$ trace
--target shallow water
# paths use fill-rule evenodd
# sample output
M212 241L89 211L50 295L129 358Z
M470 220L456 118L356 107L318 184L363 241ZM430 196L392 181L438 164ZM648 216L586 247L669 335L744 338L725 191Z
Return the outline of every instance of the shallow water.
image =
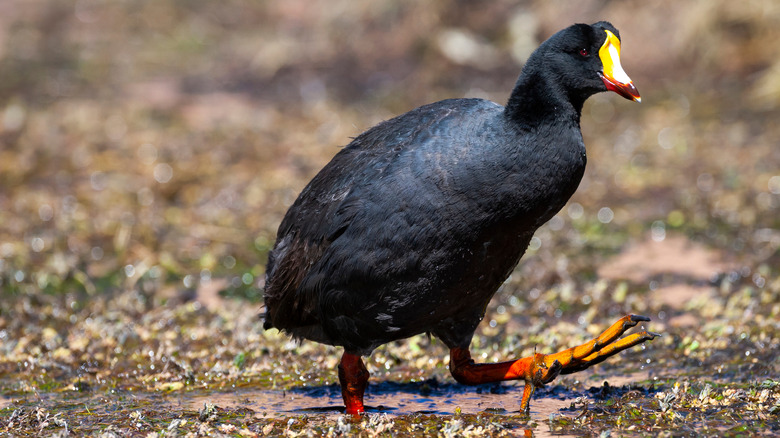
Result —
M384 413L392 416L416 414L454 415L458 409L463 414L478 414L483 412L505 415L519 414L519 405L523 390L523 382L506 382L499 384L468 386L450 382L444 383L432 380L423 382L401 383L389 381L370 383L364 398L367 413ZM224 408L247 408L260 413L272 415L297 414L326 414L341 415L344 408L339 386L333 385L296 388L289 390L270 390L238 389L232 392L184 393L179 398L179 403L187 409L199 410L208 402ZM582 382L591 389L583 391L572 391L561 385L549 385L537 390L531 402L530 421L542 424L546 423L552 415L576 415L577 409L572 408L572 403L579 397L601 398L601 387L605 380L591 372ZM608 381L614 395L626 391L624 385L641 381L648 378L649 372L639 372L622 376L611 376Z
M453 384L439 384L432 388L426 383L401 384L390 382L382 382L369 386L364 399L368 413L385 413L393 415L402 415L418 413L445 415L453 415L459 407L462 413L476 414L484 411L509 414L518 411L523 385L501 385L470 387ZM318 387L301 388L285 391L263 391L243 389L228 393L182 394L179 402L193 410L201 409L206 401L225 408L248 408L258 412L277 413L342 413L344 408L339 386L334 385ZM564 395L560 394L538 394L531 403L531 416L543 419L569 405L578 396L571 393Z
M104 421L113 417L118 421L123 421L129 412L182 412L199 412L208 402L224 410L267 418L308 415L335 422L344 410L339 386L333 385L299 388L288 390L264 390L248 388L239 388L229 392L195 390L171 393L131 391L39 393L32 397L0 397L0 408L12 406L21 408L40 406L60 412L66 420L74 421L84 427L99 427L99 424L88 425L99 417ZM438 383L429 381L418 383L379 382L369 386L365 399L368 414L386 414L391 417L414 414L432 414L447 417L454 415L458 406L463 414L484 413L506 415L518 414L519 404L523 388L522 383L497 385L465 386L454 383ZM530 421L538 424L537 428L527 430L537 436L548 436L546 423L551 414L562 415L579 394L556 385L538 390L531 404ZM77 417L68 414L75 409L83 413ZM89 418L84 418L83 411L90 412Z
M522 384L486 385L471 387L454 384L439 384L432 388L427 383L406 383L383 382L370 385L365 396L367 414L381 413L393 416L416 414L429 414L453 416L459 407L463 414L485 413L507 415L519 414L519 404L523 388ZM202 409L205 403L211 403L226 409L248 408L260 414L277 415L303 414L319 416L334 421L343 413L344 408L339 386L334 385L303 388L286 391L263 391L243 389L228 393L184 394L178 400L185 408L195 410ZM540 424L535 428L518 431L538 437L553 436L547 429L546 423L552 414L559 415L571 405L577 394L556 387L551 390L542 389L531 403L530 422ZM555 436L574 436L556 434Z

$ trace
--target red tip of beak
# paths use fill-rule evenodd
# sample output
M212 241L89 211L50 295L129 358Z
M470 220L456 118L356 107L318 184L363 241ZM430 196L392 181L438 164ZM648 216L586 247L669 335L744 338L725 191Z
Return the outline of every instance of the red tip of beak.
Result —
M632 82L625 83L621 83L611 80L602 74L600 75L607 89L611 91L615 92L620 95L627 99L632 100L637 102L641 102L641 97L637 89Z

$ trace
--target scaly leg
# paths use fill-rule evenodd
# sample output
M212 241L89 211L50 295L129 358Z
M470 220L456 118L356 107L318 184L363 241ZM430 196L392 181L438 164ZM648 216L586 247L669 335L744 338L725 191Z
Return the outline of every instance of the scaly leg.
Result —
M553 380L560 374L567 374L583 370L604 360L626 349L655 338L658 334L644 331L618 339L623 333L641 321L650 321L646 316L629 315L622 318L594 339L584 344L553 354L545 355L539 354L511 361L488 364L475 364L468 349L454 348L450 350L450 372L458 382L466 384L478 384L509 380L522 380L526 382L520 406L522 412L528 412L530 399L535 389Z
M346 408L346 413L357 416L365 412L363 401L364 394L369 377L369 373L359 355L349 353L345 351L338 367L338 374L343 398Z

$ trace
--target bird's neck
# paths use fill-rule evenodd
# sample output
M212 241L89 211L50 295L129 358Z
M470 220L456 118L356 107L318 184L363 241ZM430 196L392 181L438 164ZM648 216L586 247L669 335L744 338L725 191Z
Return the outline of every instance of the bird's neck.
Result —
M577 96L569 95L558 83L548 76L532 70L524 70L518 79L505 108L505 116L516 125L523 127L529 127L542 126L543 122L551 121L575 124L579 126L581 111L585 100Z

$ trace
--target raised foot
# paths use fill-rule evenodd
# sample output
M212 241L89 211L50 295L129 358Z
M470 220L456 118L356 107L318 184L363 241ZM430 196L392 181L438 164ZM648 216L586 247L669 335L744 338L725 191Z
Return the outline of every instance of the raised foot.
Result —
M567 374L586 369L625 349L655 338L658 334L644 331L620 338L625 331L643 321L650 321L646 316L628 315L619 320L594 339L582 345L549 355L540 354L498 363L475 363L467 348L453 347L450 351L450 372L457 381L464 384L480 384L511 380L524 380L526 384L521 402L521 411L528 413L529 403L535 389L554 380L559 374ZM345 396L345 402L349 397Z
M528 412L530 399L535 389L555 379L559 374L568 374L583 370L595 365L620 352L661 335L657 333L643 331L620 338L627 330L635 326L640 322L650 321L649 317L638 315L627 315L616 322L598 336L587 343L556 353L547 355L537 354L533 356L533 363L526 377L526 384L521 402L521 412Z

